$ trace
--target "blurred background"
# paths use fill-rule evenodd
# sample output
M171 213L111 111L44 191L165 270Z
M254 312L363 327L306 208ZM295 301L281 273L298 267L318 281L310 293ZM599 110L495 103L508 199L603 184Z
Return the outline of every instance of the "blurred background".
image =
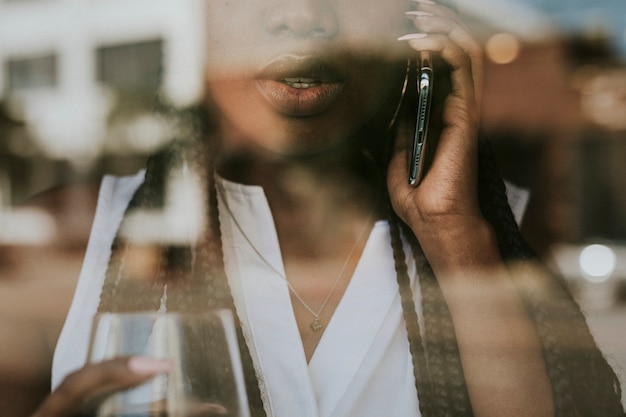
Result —
M0 358L15 355L15 365L0 365L0 381L0 397L0 402L27 409L30 399L13 395L23 387L44 390L46 379L38 374L50 364L18 361L25 353L14 351L8 337L37 337L41 330L51 336L45 342L51 350L72 296L91 220L72 217L72 207L93 203L93 187L104 174L127 175L141 169L149 152L169 139L169 128L154 110L155 97L179 107L195 102L202 95L203 39L202 4L201 0L0 0ZM492 141L501 171L508 181L530 192L521 228L531 245L548 264L565 277L588 316L595 337L626 385L626 0L458 0L459 11L486 49L487 75L482 133ZM54 201L37 194L61 184L75 184ZM23 265L25 252L39 261Z

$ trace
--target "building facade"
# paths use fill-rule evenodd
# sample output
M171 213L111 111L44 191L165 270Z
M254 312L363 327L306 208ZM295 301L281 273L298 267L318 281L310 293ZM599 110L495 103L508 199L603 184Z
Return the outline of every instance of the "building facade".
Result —
M120 103L130 97L149 96L153 99L156 92L160 92L163 99L178 105L189 103L196 99L201 89L201 75L203 60L202 5L196 0L0 0L0 96L14 115L29 125L29 132L39 148L50 157L76 159L93 158L105 148L111 120L120 104L126 111L129 105ZM137 119L141 112L133 112Z

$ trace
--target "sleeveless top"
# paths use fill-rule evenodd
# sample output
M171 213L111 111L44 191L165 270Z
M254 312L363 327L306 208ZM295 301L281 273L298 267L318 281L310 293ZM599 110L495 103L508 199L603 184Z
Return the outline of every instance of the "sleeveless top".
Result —
M287 282L275 272L284 273L282 258L270 210L262 188L234 183L220 179L218 185L232 215L225 209L224 201L219 200L224 256L227 275L243 331L260 381L261 394L268 417L342 417L419 416L418 403L406 333L398 291L387 221L379 221L375 223L353 276L309 363L305 357L293 312ZM143 179L143 172L131 177L105 177L101 185L97 208L83 266L73 300L55 351L52 373L52 389L56 387L67 374L79 368L85 363L91 323L99 302L100 293L111 252L111 245L128 203ZM409 272L419 315L420 295L409 247L405 244ZM272 266L268 266L251 247L251 242ZM245 229L248 240L240 233Z

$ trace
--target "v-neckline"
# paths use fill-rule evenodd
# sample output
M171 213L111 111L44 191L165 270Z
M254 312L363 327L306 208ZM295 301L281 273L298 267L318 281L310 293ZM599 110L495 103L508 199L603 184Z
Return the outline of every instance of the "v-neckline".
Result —
M227 272L239 314L255 359L268 390L268 401L278 416L293 415L316 417L330 416L354 377L397 294L391 285L375 278L385 275L376 268L385 268L372 260L390 249L386 237L388 230L386 222L377 221L371 231L353 275L308 364L307 363L287 284L273 269L284 274L282 257L270 209L261 187L236 184L223 179L218 182L228 200L228 207L241 227L246 231L247 240L222 210L220 216L225 244L224 250ZM250 242L263 254L271 269L250 246ZM281 391L273 393L274 388ZM224 210L224 202L220 202Z

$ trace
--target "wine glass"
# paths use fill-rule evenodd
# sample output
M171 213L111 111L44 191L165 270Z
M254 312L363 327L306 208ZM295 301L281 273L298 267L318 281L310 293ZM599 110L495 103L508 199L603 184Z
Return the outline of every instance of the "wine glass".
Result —
M218 309L199 314L142 312L136 313L100 313L94 318L88 360L92 363L120 356L141 355L170 360L174 367L168 374L160 374L133 388L115 393L105 399L98 408L96 415L100 417L203 417L214 416L249 417L249 412L233 317L229 310Z

